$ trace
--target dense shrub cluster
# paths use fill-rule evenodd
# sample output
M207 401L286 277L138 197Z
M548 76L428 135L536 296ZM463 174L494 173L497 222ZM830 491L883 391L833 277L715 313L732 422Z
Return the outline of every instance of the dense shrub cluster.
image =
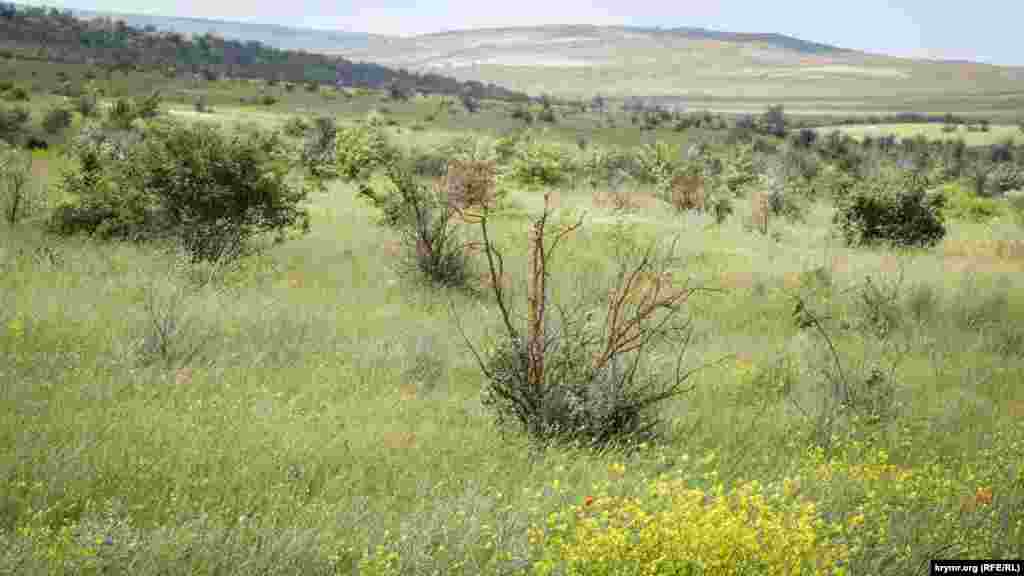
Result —
M567 181L571 168L571 157L563 148L557 145L539 140L527 135L513 144L510 151L510 157L504 175L507 181L529 188L550 187L561 185Z
M53 230L63 234L88 233L104 238L144 241L170 239L180 242L196 260L215 259L241 248L245 241L257 234L274 232L281 241L289 230L308 231L308 216L300 205L306 194L287 180L291 162L278 135L254 130L227 135L205 124L183 125L171 122L155 122L138 131L108 132L95 125L87 126L73 144L72 155L76 163L62 174L60 186L67 199L57 208L52 221Z
M926 191L926 183L911 173L885 176L858 182L849 193L839 199L837 212L834 218L835 225L845 241L851 245L862 245L881 243L909 247L932 246L940 242L946 233L942 211L946 198L940 193L930 193Z
M397 159L398 153L389 141L380 122L372 118L353 126L339 129L336 134L336 156L338 175L347 180L358 180L368 178L376 169L389 165Z

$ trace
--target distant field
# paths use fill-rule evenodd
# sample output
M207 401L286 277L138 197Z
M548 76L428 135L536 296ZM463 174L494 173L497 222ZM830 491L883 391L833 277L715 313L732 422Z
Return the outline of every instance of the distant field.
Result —
M931 140L941 139L946 140L961 138L970 146L990 145L1012 139L1016 143L1024 143L1024 133L1015 125L993 125L988 132L968 131L967 126L957 126L957 130L953 132L944 132L942 124L878 124L874 125L836 126L821 127L816 130L821 134L826 134L837 130L847 134L859 140L867 136L875 138L894 134L898 139L911 138L922 135Z
M465 80L490 82L535 95L542 93L585 99L598 93L611 98L658 96L676 99L687 107L717 111L763 109L767 104L782 103L795 112L849 114L861 111L879 112L978 113L1016 117L1024 110L1024 69L967 63L907 59L832 49L811 54L768 42L739 42L692 37L684 33L629 30L613 27L553 26L461 31L399 39L372 39L366 47L338 52L346 57L422 72L434 72Z

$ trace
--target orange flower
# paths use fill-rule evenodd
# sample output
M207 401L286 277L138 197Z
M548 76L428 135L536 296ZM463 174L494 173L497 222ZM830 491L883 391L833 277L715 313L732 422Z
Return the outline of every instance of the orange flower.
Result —
M594 500L595 499L591 496L587 496L584 501L584 506L589 506L593 504Z

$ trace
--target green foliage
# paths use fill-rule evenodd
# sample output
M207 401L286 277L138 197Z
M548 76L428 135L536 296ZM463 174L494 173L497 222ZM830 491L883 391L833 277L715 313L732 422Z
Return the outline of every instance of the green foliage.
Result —
M736 148L733 153L726 157L721 176L721 181L727 191L735 197L741 197L748 191L748 187L758 182L759 178L753 162L753 151L752 147L745 145Z
M0 103L0 140L4 140L10 143L14 143L19 140L31 116L29 110L20 106L6 106Z
M928 193L922 179L911 174L887 174L857 183L849 194L840 199L833 221L845 242L854 246L881 243L907 247L924 246L933 246L943 238L946 232L942 211L946 198L940 193Z
M72 120L72 111L63 107L57 107L49 110L45 115L42 122L42 126L45 131L51 134L56 134L71 126Z
M570 155L559 145L537 139L527 134L512 146L506 170L502 174L502 182L515 184L530 188L551 187L558 186L566 182L569 176L571 161Z
M662 190L667 189L677 171L681 166L681 155L679 146L660 141L650 144L646 144L639 148L635 156L637 163L637 171L635 175L638 181L649 184L653 184Z
M629 176L626 156L616 151L597 146L590 146L585 153L580 167L586 183L595 189L603 186L612 187L616 186Z
M346 180L363 180L369 177L376 169L389 165L398 158L398 152L390 142L380 123L372 118L350 127L339 129L336 135L336 158L339 176Z
M1024 193L1019 193L1008 196L1008 205L1010 212L1018 226L1024 228Z
M815 197L821 197L830 199L834 201L839 201L849 195L857 183L857 179L848 173L840 169L833 165L829 164L824 167L812 181L812 190Z
M334 118L325 116L316 118L305 139L301 154L301 161L311 178L320 189L324 189L325 183L338 177L337 148L337 137L338 129Z
M949 183L940 188L941 193L946 197L945 212L947 217L978 222L986 222L1002 214L1001 203L995 199L977 196L967 187L959 183Z
M162 97L159 91L153 91L148 95L136 99L135 104L135 112L137 118L148 119L156 118L160 113L159 109L162 101Z
M301 116L291 116L285 123L282 130L288 136L298 138L303 136L310 127L309 123Z
M29 183L31 164L31 154L16 149L0 140L0 208L4 220L9 224L15 224L24 216L36 208L36 199L30 193Z
M1024 190L1024 168L1015 164L1007 162L1002 162L991 167L985 182L985 191L987 196L1000 196L1011 190Z
M135 119L139 117L139 112L134 102L125 98L118 98L111 106L108 110L106 122L109 127L119 130L127 130L131 128Z
M30 100L29 92L23 87L19 86L15 86L4 93L4 98L9 101L14 102L26 102Z
M55 213L52 225L57 232L67 234L86 232L103 238L142 241L170 238L179 241L195 260L212 260L240 250L245 241L258 234L275 232L277 241L283 241L290 230L308 231L308 216L301 206L306 194L287 180L290 165L285 146L277 135L253 130L227 135L206 124L184 125L164 121L146 125L141 132L108 133L95 126L88 126L74 143L73 154L77 164L62 174L61 189L68 197Z
M383 212L383 224L396 228L402 236L403 258L398 263L400 272L415 274L431 285L450 288L469 288L472 277L469 273L471 264L466 244L461 241L455 210L442 189L427 187L420 183L408 161L397 161L386 166L384 170L384 186L375 187L366 182L360 182L360 193Z
M77 98L74 103L75 108L84 118L89 118L95 115L98 106L96 93L93 91L86 91Z

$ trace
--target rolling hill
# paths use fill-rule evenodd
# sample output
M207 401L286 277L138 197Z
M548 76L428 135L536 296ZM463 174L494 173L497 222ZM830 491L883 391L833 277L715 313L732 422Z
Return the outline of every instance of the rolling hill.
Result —
M103 12L72 9L71 11L76 17L87 19L102 17L122 20L130 26L141 28L149 26L162 31L171 31L188 35L200 35L211 33L225 38L246 42L255 41L283 50L303 50L311 52L319 52L356 49L364 49L372 36L366 33L291 27L271 24L234 22L196 18Z
M865 53L779 34L726 32L690 27L661 28L579 25L559 25L450 31L409 37L398 37L201 19L75 11L83 17L110 16L123 19L130 25L197 35L211 31L220 36L240 41L257 41L281 49L324 53L413 72L439 74L463 81L477 81L535 95L590 98L598 93L611 98L642 97L664 104L742 112L761 110L770 103L784 103L789 111L834 114L893 112L897 111L975 113L1019 117L1024 108L1024 67L1005 67L961 61L920 60Z
M490 81L524 92L571 96L669 96L688 101L715 100L719 102L800 101L828 104L911 101L938 105L958 99L987 100L992 106L1019 106L1024 95L1024 69L971 63L919 60L864 53L776 34L739 34L691 28L660 29L572 25L455 31L404 38L371 38L363 48L350 48L339 52L345 56L418 71L436 71L464 80Z

